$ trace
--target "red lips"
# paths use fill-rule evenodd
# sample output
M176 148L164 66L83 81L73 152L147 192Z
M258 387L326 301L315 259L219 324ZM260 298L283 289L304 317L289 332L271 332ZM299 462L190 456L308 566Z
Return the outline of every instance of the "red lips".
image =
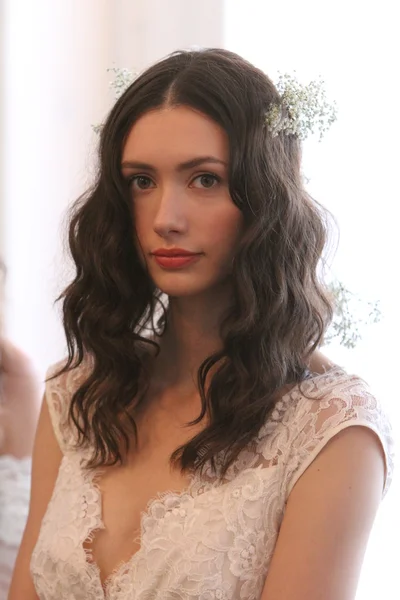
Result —
M194 253L180 248L164 249L160 248L151 253L159 266L166 270L181 269L190 265L198 261L202 253Z
M177 248L167 249L160 248L160 249L155 250L152 254L156 256L167 257L173 257L182 256L180 257L194 256L198 254L198 253L191 252L181 248Z

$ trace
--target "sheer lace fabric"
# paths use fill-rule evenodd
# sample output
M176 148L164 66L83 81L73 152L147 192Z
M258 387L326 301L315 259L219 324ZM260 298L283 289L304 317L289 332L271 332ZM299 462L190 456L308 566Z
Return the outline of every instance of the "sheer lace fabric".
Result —
M0 600L6 600L16 557L25 526L28 513L30 489L30 477L31 463L30 459L18 459L4 454L0 459Z
M256 600L260 598L290 492L297 480L329 440L345 427L360 425L372 429L380 439L385 453L387 473L384 494L390 485L393 465L393 447L390 425L380 405L361 379L338 369L311 378L285 395L277 405L270 419L261 428L251 448L244 449L222 482L210 469L201 476L194 474L187 489L182 493L167 492L151 500L142 516L140 550L127 562L120 565L102 586L99 571L83 544L100 528L104 528L101 511L101 495L96 483L96 471L88 472L82 468L85 452L77 452L72 446L75 434L67 425L68 402L83 373L83 368L79 368L48 383L46 395L55 432L64 454L55 486L31 560L31 573L40 600L191 600ZM307 399L303 394L319 396L323 399Z

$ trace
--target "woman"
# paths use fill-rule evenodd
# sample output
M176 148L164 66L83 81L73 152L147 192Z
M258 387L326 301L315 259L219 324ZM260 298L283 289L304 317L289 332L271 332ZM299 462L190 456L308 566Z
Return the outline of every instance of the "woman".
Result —
M40 395L38 381L28 357L1 335L2 327L0 321L0 600L7 598L12 572L28 514L31 458L35 430L40 404ZM0 260L0 285L5 271L4 266Z
M326 239L325 212L304 193L300 172L300 143L297 134L270 125L271 107L279 106L280 97L268 77L236 55L220 49L197 52L178 52L144 72L117 101L101 133L99 175L92 190L78 202L70 224L70 244L77 274L63 294L64 324L69 350L68 360L50 369L35 445L30 513L13 579L10 600L184 599L343 600L353 598L367 540L382 495L389 486L392 464L390 429L382 410L364 382L329 362L318 350L331 317L331 305L317 274Z

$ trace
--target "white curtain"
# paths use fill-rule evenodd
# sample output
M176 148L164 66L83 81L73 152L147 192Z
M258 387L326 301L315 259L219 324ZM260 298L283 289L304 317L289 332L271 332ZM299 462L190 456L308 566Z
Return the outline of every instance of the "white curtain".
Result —
M283 3L263 2L259 0L225 0L225 45L254 63L276 80L278 73L293 72L305 83L321 76L328 94L338 105L338 120L321 143L313 140L306 141L304 149L304 170L311 194L335 214L340 228L339 246L332 266L334 274L353 292L359 295L365 302L379 300L382 314L381 322L362 328L363 339L354 350L348 350L336 343L324 349L327 354L351 371L363 376L381 398L391 416L395 430L400 428L398 369L400 326L399 277L399 239L398 228L400 197L398 184L400 121L397 108L399 95L398 58L400 54L397 13L398 3L393 0L372 1L358 0L347 1L287 0ZM400 535L400 485L399 476L397 472L390 492L381 506L371 537L364 563L357 600L374 600L379 597L391 600L400 599L400 575L398 571L398 542Z

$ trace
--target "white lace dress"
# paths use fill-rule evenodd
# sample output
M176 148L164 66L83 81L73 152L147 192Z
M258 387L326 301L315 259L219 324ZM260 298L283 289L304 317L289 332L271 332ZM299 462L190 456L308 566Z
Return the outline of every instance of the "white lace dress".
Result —
M142 515L140 550L113 572L103 588L98 567L89 560L83 544L97 528L103 528L100 493L94 481L95 472L89 473L82 469L83 454L71 449L73 434L66 425L68 402L79 378L77 370L48 383L46 395L55 432L64 454L53 494L43 521L39 537L31 559L31 573L40 600L259 600L274 550L287 499L295 483L330 439L345 428L358 425L370 428L379 436L386 456L387 472L384 494L391 481L393 458L392 441L389 423L379 404L361 379L337 369L306 381L302 389L308 394L324 395L322 400L304 398L297 385L278 403L271 418L261 429L255 441L255 448L243 450L222 483L209 472L201 478L194 476L186 491L179 493L168 492L152 500Z
M26 522L29 506L31 462L30 458L20 459L7 455L1 455L0 460L0 600L6 600L16 557Z

